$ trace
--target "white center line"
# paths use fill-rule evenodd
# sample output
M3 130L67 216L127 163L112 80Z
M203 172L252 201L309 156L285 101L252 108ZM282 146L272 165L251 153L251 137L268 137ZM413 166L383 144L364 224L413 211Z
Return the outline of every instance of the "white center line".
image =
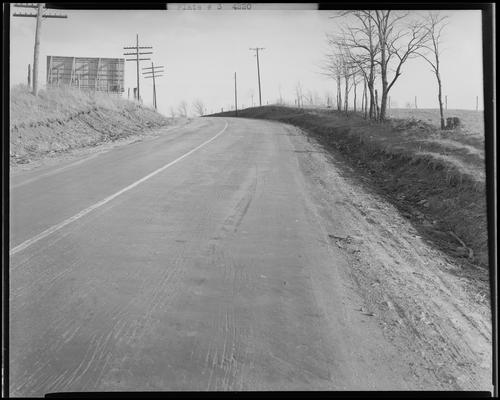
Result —
M147 175L126 187L85 209L73 216L45 230L32 238L25 241L11 249L9 254L11 256L25 249L33 244L59 230L65 226L79 219L94 210L109 202L115 198L128 191L161 172L180 161L214 140L224 132L228 126L227 120L225 121L225 125L223 129L216 134L216 135L178 158Z

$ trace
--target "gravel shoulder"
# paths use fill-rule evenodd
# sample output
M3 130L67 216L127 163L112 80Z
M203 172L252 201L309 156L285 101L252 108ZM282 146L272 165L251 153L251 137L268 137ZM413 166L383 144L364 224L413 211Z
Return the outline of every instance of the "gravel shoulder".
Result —
M321 146L297 128L290 126L290 136L297 152L301 170L307 178L308 192L319 213L319 220L328 234L330 246L344 255L348 262L342 274L346 282L351 282L361 302L353 312L363 315L378 326L384 336L398 351L400 358L392 361L411 374L411 389L450 390L491 390L492 354L490 305L488 299L489 282L487 274L474 271L476 276L483 277L472 281L461 272L463 268L457 265L442 252L434 248L422 238L408 220L401 216L395 207L373 192L354 174L352 169L336 157L326 153Z

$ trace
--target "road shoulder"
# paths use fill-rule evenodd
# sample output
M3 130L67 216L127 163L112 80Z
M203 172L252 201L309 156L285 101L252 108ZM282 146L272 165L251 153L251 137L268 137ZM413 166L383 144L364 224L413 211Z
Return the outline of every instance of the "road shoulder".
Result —
M469 283L458 274L459 267L438 250L430 246L411 225L392 205L357 182L352 182L345 170L345 166L299 129L289 126L290 138L295 147L300 166L306 179L311 200L318 211L331 248L342 253L346 259L341 275L351 284L354 291L362 303L352 312L361 315L371 324L377 325L387 343L399 352L400 358L392 362L413 376L411 385L413 389L460 390L491 390L491 321L489 305L481 297L474 301Z

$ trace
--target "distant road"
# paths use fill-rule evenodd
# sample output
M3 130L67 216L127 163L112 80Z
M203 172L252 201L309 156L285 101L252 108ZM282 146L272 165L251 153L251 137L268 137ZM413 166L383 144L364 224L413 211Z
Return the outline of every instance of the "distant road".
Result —
M67 391L146 390L254 390L407 389L401 372L373 358L376 353L389 357L390 347L365 321L353 316L354 300L348 296L338 267L346 261L325 242L329 238L318 222L314 203L307 193L307 177L297 161L301 150L290 140L296 131L284 125L265 121L224 118L204 118L152 140L127 145L71 165L16 174L11 180L10 353L11 396L39 396L49 392ZM373 354L366 352L367 343L375 349ZM362 347L359 337L367 339Z

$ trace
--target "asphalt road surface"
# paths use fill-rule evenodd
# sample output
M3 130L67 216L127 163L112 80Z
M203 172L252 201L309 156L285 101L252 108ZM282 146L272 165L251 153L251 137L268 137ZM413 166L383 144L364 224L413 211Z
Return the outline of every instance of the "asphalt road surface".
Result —
M205 118L146 141L130 144L83 160L16 174L11 177L10 246L10 393L14 396L39 396L49 392L127 390L327 390L408 389L407 371L386 361L399 357L374 323L352 315L356 301L342 272L347 260L328 241L328 234L319 222L317 205L309 193L311 183L297 160L301 153L296 131L285 125L265 121L224 118Z

